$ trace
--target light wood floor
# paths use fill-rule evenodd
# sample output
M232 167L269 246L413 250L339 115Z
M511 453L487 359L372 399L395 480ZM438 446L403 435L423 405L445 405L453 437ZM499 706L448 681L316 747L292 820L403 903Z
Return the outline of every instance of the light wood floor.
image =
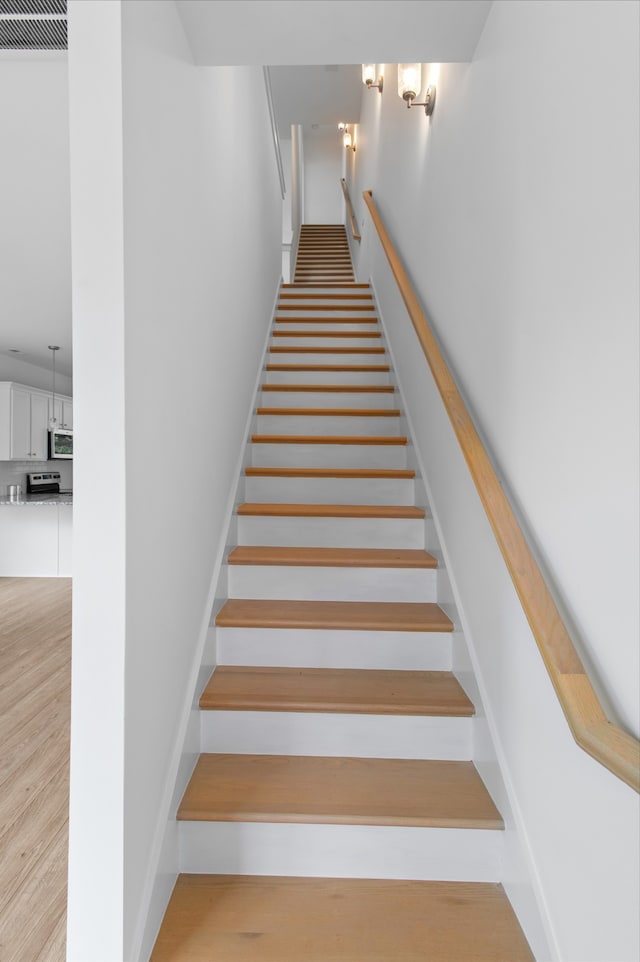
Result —
M68 813L71 624L71 578L0 578L0 958L5 962L64 962L66 939L66 900Z

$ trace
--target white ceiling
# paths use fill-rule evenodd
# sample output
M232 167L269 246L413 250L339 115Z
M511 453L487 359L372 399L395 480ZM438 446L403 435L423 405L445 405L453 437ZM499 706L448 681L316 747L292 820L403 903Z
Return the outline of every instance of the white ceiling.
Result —
M339 122L356 123L360 120L361 92L361 65L350 65L276 66L269 68L275 113L281 135L288 136L291 124L313 125L335 125Z
M490 10L492 0L297 0L175 0L197 63L204 65L296 65L349 64L375 61L381 63L470 61Z

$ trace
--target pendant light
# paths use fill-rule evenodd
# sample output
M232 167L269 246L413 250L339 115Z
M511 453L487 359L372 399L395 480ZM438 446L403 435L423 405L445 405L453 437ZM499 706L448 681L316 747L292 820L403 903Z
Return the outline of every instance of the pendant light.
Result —
M49 422L52 430L55 430L57 423L57 419L55 415L55 401L56 369L56 352L61 348L57 345L48 345L48 349L52 352L52 410Z

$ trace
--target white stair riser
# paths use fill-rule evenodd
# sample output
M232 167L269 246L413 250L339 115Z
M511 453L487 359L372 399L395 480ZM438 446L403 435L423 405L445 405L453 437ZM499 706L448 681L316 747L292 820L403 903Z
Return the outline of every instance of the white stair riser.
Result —
M230 598L257 599L276 599L330 601L436 602L437 570L422 569L319 567L228 565L228 589Z
M327 384L373 385L386 385L390 383L390 372L380 371L346 371L334 370L315 371L301 370L299 366L297 370L289 371L282 371L264 370L263 379L268 384L316 384L320 382ZM294 363L304 367L307 362L288 362L283 354L277 361L272 357L267 363L281 364ZM325 355L321 363L334 367L339 365L339 361ZM385 363L383 359L379 361L363 361L361 355L356 364L360 365L372 363L376 365Z
M397 405L397 399L395 393L379 392L337 392L329 391L325 392L289 391L262 391L259 396L258 407L289 407L354 409L355 408L374 408L395 409ZM323 377L319 374L317 383L321 383Z
M307 333L337 330L354 334L368 332L380 332L380 328L376 318L361 315L359 320L355 321L351 313L348 317L344 315L337 321L329 322L315 321L311 314L304 316L302 312L291 312L291 316L276 322L273 330L279 333L286 333L294 331ZM299 316L304 317L301 322L294 319ZM319 312L312 312L317 316Z
M322 337L311 334L300 337L284 336L272 337L269 347L310 347L333 348L344 350L351 348L378 347L384 346L382 336L374 337L361 337L353 336L345 337L339 336L335 337L329 336Z
M450 633L422 632L279 629L238 627L234 628L216 628L216 656L218 664L267 667L297 667L426 670L452 670L452 646Z
M413 479L375 478L322 478L246 477L245 499L252 502L291 503L412 505L414 501L414 483Z
M336 345L337 350L329 353L317 351L315 345L307 345L315 349L310 352L301 352L299 348L306 345L294 344L295 350L290 352L270 351L266 358L268 364L325 365L389 365L388 356L384 353L357 353L345 345ZM317 372L315 384L321 382L326 383L325 372ZM378 347L382 345L360 345L368 347ZM331 347L330 344L320 346ZM276 345L280 347L285 347L285 345Z
M279 299L279 304L323 304L329 304L336 307L342 304L373 304L371 297L371 291L364 287L349 291L338 291L337 289L332 292L328 290L315 290L317 297L302 297L295 290L283 291ZM305 288L304 294L314 293L310 289ZM342 294L354 294L354 297L343 297Z
M254 422L255 426L254 433L261 434L270 434L328 436L336 435L384 437L388 436L399 437L402 419L398 416L314 415L310 416L300 415L261 415L256 415Z
M285 309L281 304L276 311L276 317L281 318L303 317L311 319L315 316L330 317L337 316L342 318L363 317L371 319L372 323L379 322L379 315L375 308L371 310L372 300L356 300L350 301L312 298L305 300L287 300L282 303L287 305ZM345 308L345 304L353 305L350 309ZM313 304L313 309L308 305Z
M335 467L397 469L407 468L407 446L391 445L370 445L288 444L253 443L251 447L251 464L256 467Z
M361 295L371 295L371 290L369 286L361 287L355 287L352 285L347 287L336 285L326 284L328 285L317 286L310 285L304 287L303 292L306 294L312 293L319 294L324 298L330 299L333 294L342 294L347 293ZM295 288L283 288L283 293L297 294Z
M238 521L238 543L242 545L268 545L322 547L403 548L424 548L425 521L419 519L335 518L304 518L239 516Z
M278 823L182 822L180 828L181 872L203 873L331 877L422 879L426 880L499 882L502 856L503 832L485 830L373 826L317 825Z
M201 751L211 753L233 753L422 759L427 760L470 760L472 756L472 718L460 718L359 714L253 711L201 711Z

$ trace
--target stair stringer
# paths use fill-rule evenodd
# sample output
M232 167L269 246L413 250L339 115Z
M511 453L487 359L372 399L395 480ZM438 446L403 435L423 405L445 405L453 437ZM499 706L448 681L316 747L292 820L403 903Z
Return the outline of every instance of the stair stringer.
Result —
M154 834L153 855L149 860L143 896L140 901L141 909L135 929L133 943L134 959L147 960L150 956L179 872L179 827L175 819L175 812L193 771L200 751L200 716L198 698L204 683L215 666L214 634L211 627L216 613L227 595L227 572L225 561L231 546L229 539L234 537L234 525L237 506L244 498L244 472L249 454L249 439L253 422L256 396L261 380L282 282L279 278L254 384L251 402L239 450L235 475L236 480L229 493L225 510L225 536L221 540L216 553L208 596L203 612L198 644L195 653L183 708L181 724L177 731Z
M439 571L438 602L459 629L452 637L452 670L476 708L473 724L473 760L504 820L504 860L501 882L537 960L558 962L561 956L550 924L543 891L532 853L523 817L514 792L487 693L487 689L473 644L473 632L465 614L464 601L458 588L432 493L425 461L415 441L419 435L413 429L413 415L399 380L398 367L373 278L368 278L392 369L391 379L400 397L408 436L412 439L407 461L408 465L414 467L424 487L424 499L430 508L435 544L425 543L426 550L442 557L443 567Z

